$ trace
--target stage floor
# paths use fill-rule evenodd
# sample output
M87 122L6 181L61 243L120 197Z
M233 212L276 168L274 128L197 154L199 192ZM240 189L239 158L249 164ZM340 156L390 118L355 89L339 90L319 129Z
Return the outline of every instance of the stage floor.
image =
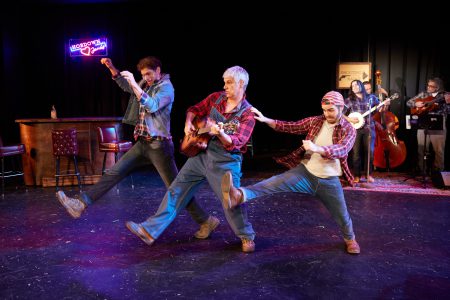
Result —
M155 212L165 192L162 182L155 172L134 173L135 189L131 190L129 177L120 184L120 196L114 189L93 205L77 221L71 218L56 199L54 188L29 188L28 192L9 190L4 200L0 202L0 299L243 299L447 299L450 294L450 198L445 196L392 193L377 193L346 189L345 194L357 237L362 251L360 255L347 255L338 227L316 197L287 193L264 197L248 204L249 218L256 232L256 253L242 254L240 241L233 233L226 221L219 201L206 183L196 196L202 206L222 222L208 240L196 240L192 234L199 228L184 210L150 248L125 228L125 222L129 220L139 222ZM267 172L263 174L253 173L243 179L243 185L255 182L258 177L267 177ZM79 191L74 187L66 193L73 196Z

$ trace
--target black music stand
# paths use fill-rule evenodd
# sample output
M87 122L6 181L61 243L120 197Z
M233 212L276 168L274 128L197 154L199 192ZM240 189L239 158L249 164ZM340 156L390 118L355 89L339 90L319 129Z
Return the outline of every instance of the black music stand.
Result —
M443 116L439 114L431 114L429 113L425 115L420 116L416 119L411 119L411 125L413 128L422 129L424 130L424 136L423 140L424 140L423 144L424 148L422 162L422 183L426 189L426 181L427 169L429 170L428 166L430 157L430 153L427 146L427 138L429 138L429 130L443 130Z

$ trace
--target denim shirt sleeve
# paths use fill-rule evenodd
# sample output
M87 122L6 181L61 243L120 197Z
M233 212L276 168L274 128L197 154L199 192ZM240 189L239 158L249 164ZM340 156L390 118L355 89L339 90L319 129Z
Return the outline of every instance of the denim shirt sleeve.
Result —
M374 94L369 94L368 96L368 100L371 107L372 107L376 106L380 104L380 99Z
M134 95L134 93L131 87L126 79L122 76L118 76L118 77L113 79L123 91L130 93Z
M170 104L174 101L174 89L172 85L168 82L163 82L163 83L148 93L143 93L140 100L141 105L144 105L146 109L149 113L153 113Z
M130 97L128 103L127 108L122 121L123 123L135 126L139 120L139 103L131 87L126 79L122 76L117 76L119 77L113 78L113 79L124 92L130 93ZM141 81L140 84L141 86Z

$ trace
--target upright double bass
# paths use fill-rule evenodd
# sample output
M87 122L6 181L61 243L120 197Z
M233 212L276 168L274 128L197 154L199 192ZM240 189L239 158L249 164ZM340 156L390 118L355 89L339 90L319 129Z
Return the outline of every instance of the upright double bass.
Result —
M406 147L403 141L397 139L395 131L399 126L398 118L390 111L384 111L382 112L378 112L373 116L373 120L377 122L375 127L376 131L376 136L374 154L374 159L373 163L376 167L388 169L396 167L402 164L406 158ZM378 69L375 74L376 76L376 84L378 88L378 91L381 91L381 73ZM380 92L378 95L381 101L383 96L381 92Z

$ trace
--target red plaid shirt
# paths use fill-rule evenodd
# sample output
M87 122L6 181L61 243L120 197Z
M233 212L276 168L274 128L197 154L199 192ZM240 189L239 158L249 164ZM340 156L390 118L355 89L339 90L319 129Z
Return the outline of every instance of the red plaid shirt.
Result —
M222 92L215 92L206 97L206 98L197 104L188 108L187 112L194 113L197 117L202 118L209 116L210 111L213 106L226 118L231 117L241 106L245 104L249 106L241 115L240 117L236 117L240 124L238 128L234 134L230 135L232 142L231 144L223 147L228 151L238 151L245 153L246 149L246 145L251 136L255 123L254 114L250 110L251 104L250 106L244 96L240 106L228 113L225 113L227 98L224 96L217 106L215 103L219 97L224 93Z
M349 169L347 162L348 152L352 149L356 135L356 131L350 123L341 116L339 123L335 126L332 137L333 145L327 146L321 146L326 150L322 157L328 159L339 159L342 170L348 182L352 187L354 178ZM325 120L325 115L310 117L294 122L289 122L276 120L275 131L284 132L302 135L306 135L306 140L314 140L319 133ZM292 168L298 165L302 159L305 153L305 149L302 146L286 156L274 159L279 163L289 168Z

